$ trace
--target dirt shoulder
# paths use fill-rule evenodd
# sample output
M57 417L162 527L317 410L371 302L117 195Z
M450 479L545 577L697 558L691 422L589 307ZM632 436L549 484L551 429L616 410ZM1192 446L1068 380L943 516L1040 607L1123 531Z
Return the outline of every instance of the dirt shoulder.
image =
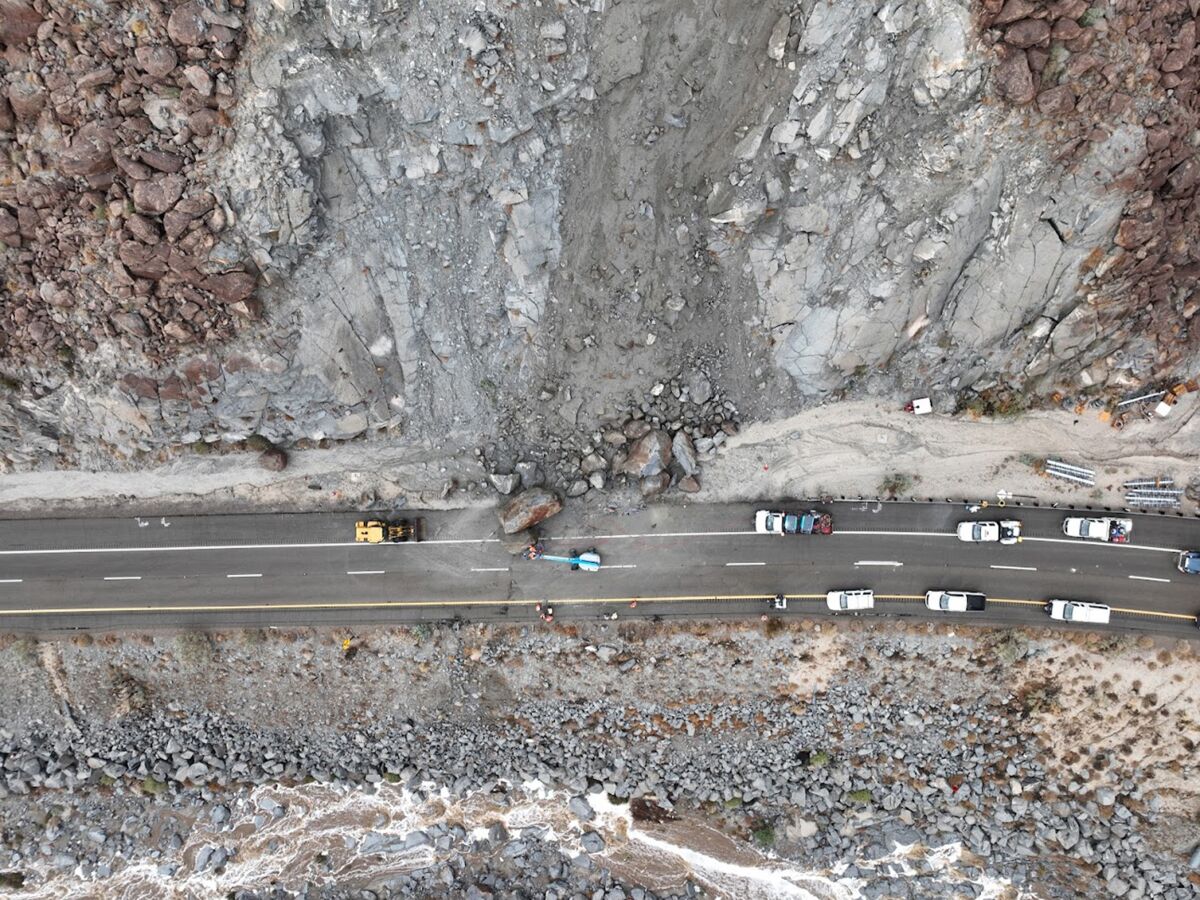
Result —
M1136 419L1122 430L1114 429L1095 412L1042 411L999 420L939 415L913 416L881 401L844 402L744 428L705 461L698 495L672 495L676 500L719 502L788 496L879 496L886 482L900 485L902 496L986 498L1001 490L1042 500L1096 506L1123 507L1122 481L1170 474L1181 487L1197 477L1200 436L1199 395L1187 395L1166 420ZM409 448L374 442L292 453L288 469L277 473L260 468L253 453L181 458L168 465L137 472L58 471L11 474L0 479L0 506L10 514L42 515L56 511L120 512L131 509L180 513L283 509L351 509L401 502L417 507L491 505L499 500L480 461L468 448ZM1058 458L1097 470L1097 487L1086 489L1040 475L1035 464L1044 458ZM636 495L636 486L617 483L604 494L610 502L626 503ZM1185 499L1184 512L1196 513L1196 501Z

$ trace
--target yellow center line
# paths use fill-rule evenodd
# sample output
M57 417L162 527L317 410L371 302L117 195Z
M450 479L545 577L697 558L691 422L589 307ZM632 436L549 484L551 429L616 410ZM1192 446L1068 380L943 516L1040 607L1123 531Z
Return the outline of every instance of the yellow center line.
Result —
M278 603L245 603L125 606L0 609L0 617L140 613L216 613L246 611L389 609L524 606L538 602L538 597L521 600L502 599L430 600L327 601ZM540 602L559 606L612 604L750 601L769 599L769 594L737 594L733 595L679 595L614 597L542 598ZM1149 610L1113 607L1113 612L1195 622L1196 615ZM1043 607L1046 601L1009 598L989 598L988 603ZM885 601L921 601L925 595L893 595L877 594L875 599ZM788 600L824 600L825 593L785 594Z

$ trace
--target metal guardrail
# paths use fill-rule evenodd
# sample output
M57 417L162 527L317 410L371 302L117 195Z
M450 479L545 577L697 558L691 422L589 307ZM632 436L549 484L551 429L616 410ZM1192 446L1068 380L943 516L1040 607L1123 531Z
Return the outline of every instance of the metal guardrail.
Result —
M1126 495L1126 503L1133 507L1148 508L1179 508L1181 505L1181 498L1177 496L1173 497L1141 497Z
M1140 479L1128 481L1123 483L1122 487L1127 490L1134 491L1139 491L1143 489L1160 489L1173 487L1175 480L1171 477L1162 477L1164 478L1144 479Z

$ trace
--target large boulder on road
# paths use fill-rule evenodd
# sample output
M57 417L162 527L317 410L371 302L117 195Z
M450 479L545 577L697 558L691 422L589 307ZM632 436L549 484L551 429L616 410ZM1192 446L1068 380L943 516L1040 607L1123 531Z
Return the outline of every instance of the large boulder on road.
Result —
M561 511L563 502L553 491L540 487L535 487L523 491L503 507L499 514L500 525L506 534L513 534L532 527Z

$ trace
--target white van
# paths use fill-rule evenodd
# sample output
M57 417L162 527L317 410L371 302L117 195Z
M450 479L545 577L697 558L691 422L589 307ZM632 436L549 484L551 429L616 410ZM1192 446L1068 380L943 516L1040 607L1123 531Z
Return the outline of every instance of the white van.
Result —
M827 606L829 610L835 612L868 610L874 608L874 596L872 590L860 589L836 590L827 593Z
M1051 618L1057 620L1076 623L1101 624L1108 624L1110 620L1111 610L1108 605L1058 599L1052 599L1046 605L1045 610Z

